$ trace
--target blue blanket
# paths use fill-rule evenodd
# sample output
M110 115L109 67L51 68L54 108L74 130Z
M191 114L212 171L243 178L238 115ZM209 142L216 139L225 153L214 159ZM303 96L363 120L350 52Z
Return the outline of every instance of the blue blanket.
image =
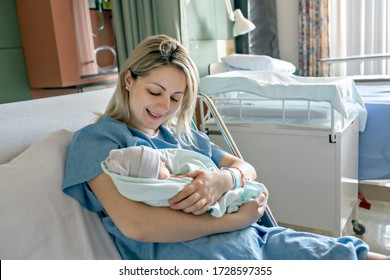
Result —
M359 138L359 180L373 180L390 179L390 96L390 85L358 85L358 89L360 90L368 115L365 131L360 133Z

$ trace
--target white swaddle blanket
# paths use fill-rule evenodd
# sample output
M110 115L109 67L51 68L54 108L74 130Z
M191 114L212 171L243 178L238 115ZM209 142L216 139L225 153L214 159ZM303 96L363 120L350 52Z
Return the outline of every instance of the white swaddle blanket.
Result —
M131 177L120 175L116 173L112 172L108 169L106 160L101 163L103 171L109 175L112 179L119 192L124 196L132 200L142 202L151 206L160 207L169 207L168 200L179 192L194 179L186 177L171 177L163 180ZM183 174L194 170L215 171L220 170L210 158L194 151L178 149L161 149L159 150L162 159L172 174ZM216 217L220 217L226 213L236 212L241 205L261 195L261 193L267 192L266 187L261 183L253 181L247 181L243 187L228 191L214 204L209 209L210 214Z

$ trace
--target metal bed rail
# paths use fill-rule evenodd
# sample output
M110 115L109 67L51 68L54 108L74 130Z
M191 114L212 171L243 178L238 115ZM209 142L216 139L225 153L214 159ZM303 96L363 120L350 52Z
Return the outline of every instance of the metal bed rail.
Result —
M342 57L326 58L320 59L320 62L329 64L333 63L337 63L355 61L373 60L390 59L390 53L383 53L381 54L373 54L361 55Z
M240 159L244 159L240 152L226 125L225 124L216 107L211 98L204 94L200 92L199 93L198 97L200 101L200 106L201 114L203 117L203 105L204 103L211 114L214 118L217 125L221 133L231 152ZM272 227L278 225L271 211L268 206L263 216L259 221L259 223L267 227Z
M366 62L385 61L390 60L390 53L380 53L378 54L371 54L357 55L341 57L331 57L319 59L320 62L331 66L334 64L354 62L358 62L360 67L364 66ZM365 81L374 82L381 82L389 80L389 69L386 70L382 69L382 73L376 74L372 73L367 75L362 72L361 73L362 69L360 69L360 74L354 74L350 76L357 82L367 82Z
M213 111L217 113L220 120L219 122L223 120L220 112L217 107L217 102L223 101L223 102L232 100L238 103L239 111L239 115L240 120L244 121L243 112L242 102L249 101L254 101L258 102L264 101L268 101L271 99L261 99L239 98L214 98L212 99L206 95L202 93L203 96L209 99L209 102L211 102L213 107ZM336 114L338 114L334 107L331 104L329 108L330 112L330 126L325 127L330 129L329 139L331 143L336 143ZM307 122L303 125L315 128L318 127L318 128L322 127L312 122L311 113L312 107L312 103L317 101L304 100L298 100L306 103L307 104L306 111L306 117L304 118ZM210 111L204 112L203 106L200 106L200 117L201 115L200 126L202 131L205 131L206 121L212 117L216 120L218 119ZM274 101L280 101L282 104L280 117L283 124L287 124L286 109L285 103L288 101L298 101L296 100L275 99ZM341 125L340 129L344 128L346 123L344 118L341 116ZM224 139L230 146L229 142L233 139ZM233 147L229 147L232 151L237 150ZM205 103L207 107L210 107ZM221 127L218 127L221 131Z

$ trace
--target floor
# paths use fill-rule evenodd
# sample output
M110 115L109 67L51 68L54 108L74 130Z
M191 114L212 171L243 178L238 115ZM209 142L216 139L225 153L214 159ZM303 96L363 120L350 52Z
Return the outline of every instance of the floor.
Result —
M366 231L363 235L357 235L354 233L352 224L349 220L342 233L343 236L348 235L352 235L362 239L370 246L370 251L381 253L386 255L390 255L390 202L377 200L367 199L367 202L371 203L371 208L369 210L359 207L357 211L357 218L361 224L365 227ZM326 232L299 227L291 225L279 224L282 226L287 226L296 230L305 231L309 231L327 235Z
M358 207L358 219L362 225L363 224L367 231L361 236L355 235L360 238L369 244L371 251L379 253L382 253L386 255L390 255L390 202L381 201L377 200L368 200L369 203L371 203L371 209L369 210L362 208ZM343 231L343 235L354 235L352 224L349 222Z

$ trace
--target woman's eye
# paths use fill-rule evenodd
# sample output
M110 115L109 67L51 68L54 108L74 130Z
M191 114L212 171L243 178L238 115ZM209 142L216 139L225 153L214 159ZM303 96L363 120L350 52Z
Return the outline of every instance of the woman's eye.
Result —
M174 102L178 102L181 100L178 98L171 97L171 100Z
M152 92L150 91L149 93L154 96L158 96L160 94L157 92Z

